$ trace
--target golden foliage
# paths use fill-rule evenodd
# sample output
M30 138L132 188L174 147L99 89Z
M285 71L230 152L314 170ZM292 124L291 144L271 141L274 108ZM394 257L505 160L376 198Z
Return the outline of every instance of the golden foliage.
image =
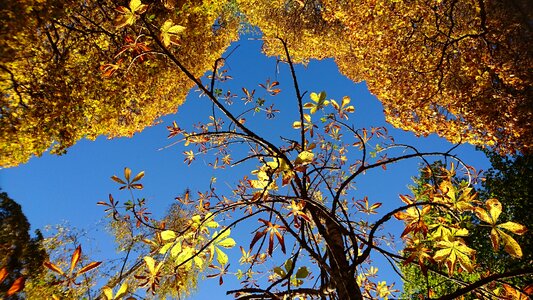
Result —
M8 167L26 161L33 155L40 155L50 147L54 153L61 153L81 138L129 136L156 122L160 116L174 112L183 101L192 84L164 55L153 53L162 50L152 38L157 37L194 76L201 76L238 36L240 16L245 16L250 24L259 28L265 41L265 54L284 56L284 49L278 38L286 40L295 62L305 62L311 59L334 58L341 72L356 82L364 81L383 104L387 120L395 126L423 135L436 133L454 143L466 142L478 145L495 147L503 153L528 152L532 147L533 98L531 94L531 29L532 9L530 1L518 0L511 5L502 0L385 1L289 0L250 0L156 1L144 3L140 1L75 1L42 0L9 2L0 9L0 86L3 96L1 100L0 166Z
M533 98L531 94L531 67L533 62L529 48L531 41L531 3L526 1L513 1L513 5L501 0L383 1L368 0L355 2L334 0L282 1L238 0L241 8L251 24L258 27L264 35L266 54L284 56L283 48L277 37L285 39L296 61L334 57L341 72L356 82L365 81L369 88L383 103L387 119L392 125L423 135L436 133L454 143L466 142L478 145L494 146L502 152L530 151L533 146L532 120L533 116Z
M118 4L114 1L59 1L14 1L3 7L0 14L3 21L0 39L0 86L3 96L1 100L0 165L6 167L27 161L32 155L40 155L50 147L54 153L61 153L82 138L94 139L101 134L110 137L130 136L155 122L162 115L175 112L192 86L191 82L162 56L149 52L159 50L155 42L150 39L139 14L144 12L146 8L132 12L126 7L116 11ZM158 2L151 4L144 15L150 25L159 26L172 17L181 16L174 21L187 29L179 35L181 45L170 49L195 76L201 76L237 37L238 21L234 14L229 14L227 1L206 1L181 1L171 12ZM119 24L127 12L131 15L126 21L130 27Z

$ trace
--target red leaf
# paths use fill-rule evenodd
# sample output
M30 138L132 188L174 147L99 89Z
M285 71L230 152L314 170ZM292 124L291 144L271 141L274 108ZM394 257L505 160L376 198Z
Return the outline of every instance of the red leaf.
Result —
M255 244L259 239L265 235L266 231L257 231L255 235L251 242L250 247L251 250Z

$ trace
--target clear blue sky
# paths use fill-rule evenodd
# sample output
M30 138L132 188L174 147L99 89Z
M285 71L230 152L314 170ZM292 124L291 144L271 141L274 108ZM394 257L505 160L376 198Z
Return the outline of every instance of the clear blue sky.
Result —
M116 184L109 179L112 174L121 175L124 167L129 166L134 173L145 169L146 175L143 181L145 189L137 194L147 199L152 210L160 214L187 188L196 189L206 189L213 172L200 160L188 167L183 163L182 146L177 146L158 151L172 141L167 139L166 126L175 121L183 127L190 128L190 124L205 121L211 107L205 98L200 99L197 94L191 93L177 114L164 117L161 124L148 128L132 137L109 140L102 136L95 141L80 141L63 156L44 155L18 167L0 170L0 188L21 205L34 230L49 224L58 224L66 220L72 225L86 230L93 239L91 248L101 250L93 255L98 259L105 259L113 255L109 237L103 230L101 221L104 215L102 207L95 205L97 201L106 200L109 192L122 201ZM340 99L345 95L350 96L357 112L349 119L358 127L387 126L397 142L414 145L422 150L445 151L451 147L449 143L434 136L427 138L416 138L413 134L392 128L385 123L380 102L368 92L364 84L355 84L338 73L332 60L312 61L307 67L299 66L297 71L302 90L312 92L326 91L329 98ZM280 73L276 72L276 61L272 58L267 58L260 53L261 41L243 39L238 42L240 46L226 62L226 67L234 78L230 86L235 93L242 87L259 90L258 84L263 83L269 78L281 82L282 93L275 98L281 107L293 108L294 94L286 65L280 65ZM412 161L391 166L386 171L372 171L357 182L359 196L368 195L371 200L386 203L381 211L401 204L397 194L406 194L412 177L417 174L418 161ZM266 124L262 115L255 118L248 117L248 122L272 138L277 138L278 132L291 130L292 118L281 116ZM225 296L225 290L236 288L235 281L228 281L229 285L219 288L215 280L208 280L191 299L234 299L230 296ZM455 151L468 163L478 168L487 169L488 163L483 154L474 150L472 146L462 145ZM251 239L250 228L236 228L234 232L237 242L246 247ZM218 183L222 185L233 185L236 179L223 173L217 173ZM379 274L389 281L399 280L386 272ZM382 262L378 262L378 267L383 267Z

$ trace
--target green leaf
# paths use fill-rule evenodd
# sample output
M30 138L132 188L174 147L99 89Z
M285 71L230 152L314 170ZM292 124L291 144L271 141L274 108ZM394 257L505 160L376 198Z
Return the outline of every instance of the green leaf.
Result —
M275 267L273 270L275 274L279 275L280 277L284 277L286 276L286 272L280 267Z
M289 259L285 262L284 266L287 273L291 272L291 271L293 268L293 261L290 259Z
M297 271L295 277L301 279L306 278L309 274L309 269L308 271L307 267L300 267Z

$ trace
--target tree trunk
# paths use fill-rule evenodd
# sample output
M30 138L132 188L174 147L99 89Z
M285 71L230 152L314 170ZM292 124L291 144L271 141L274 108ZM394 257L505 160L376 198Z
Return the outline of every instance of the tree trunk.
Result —
M325 226L326 224L326 233L324 237L327 245L330 265L332 271L330 275L331 282L335 288L338 298L342 300L363 300L362 294L355 278L354 269L350 267L345 251L343 236L337 224L326 218Z

